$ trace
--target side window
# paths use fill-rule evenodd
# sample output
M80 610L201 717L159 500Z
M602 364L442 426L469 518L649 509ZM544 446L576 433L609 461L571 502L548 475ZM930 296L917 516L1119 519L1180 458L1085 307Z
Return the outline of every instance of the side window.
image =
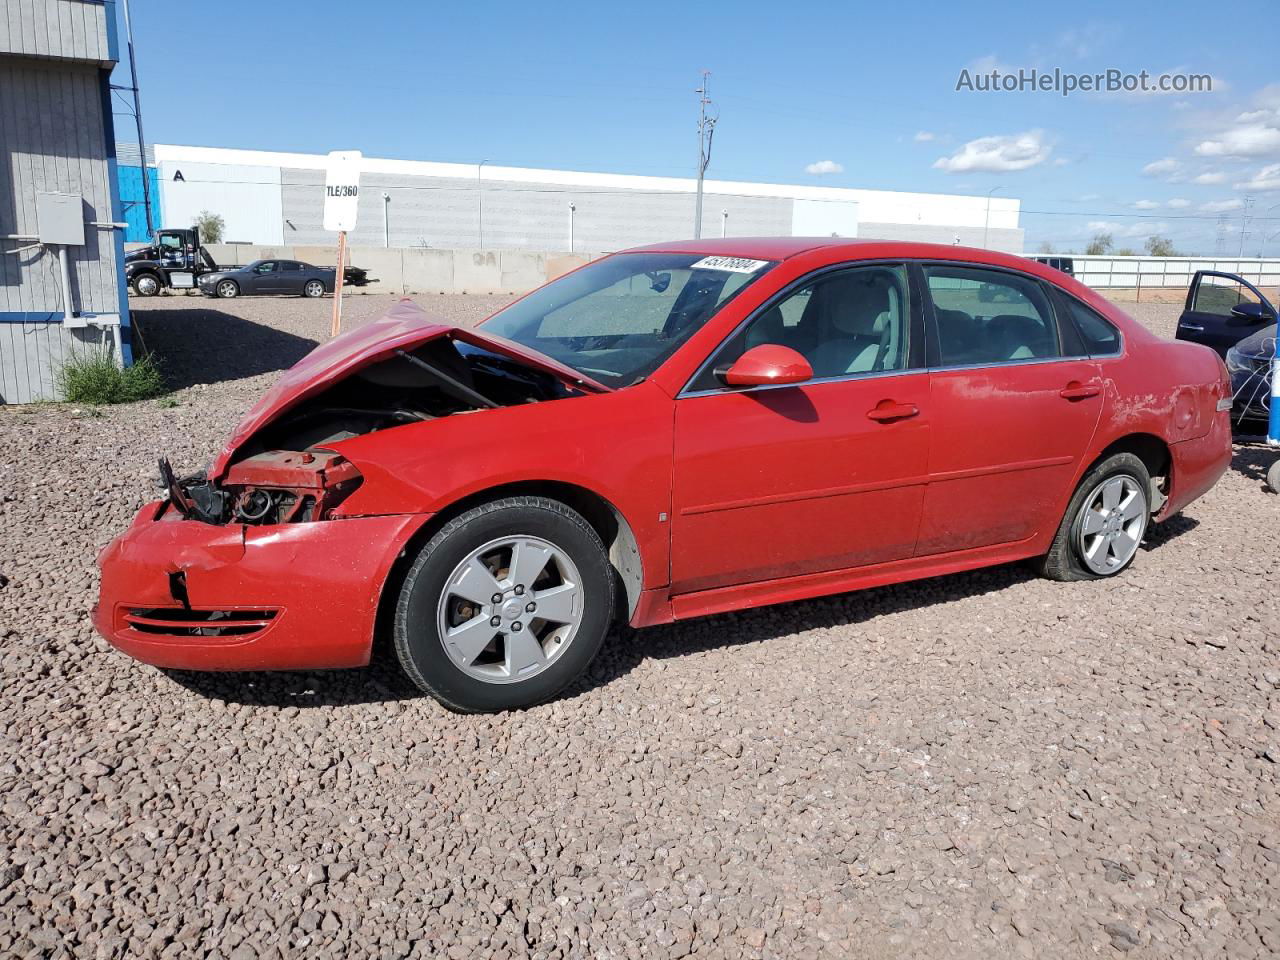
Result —
M909 289L905 267L901 265L856 267L826 274L803 285L761 313L722 347L713 362L691 387L695 389L712 389L722 386L711 371L727 367L747 350L763 344L776 344L792 348L803 355L813 368L815 378L830 378L905 369L907 364L910 317Z
M1059 357L1060 353L1057 328L1044 290L1034 278L986 269L937 265L924 268L937 322L939 358L941 366L964 366Z
M1238 280L1224 276L1209 275L1202 277L1196 292L1192 311L1230 318L1232 308L1241 303L1260 303L1258 297Z
M1065 303L1083 343L1085 351L1091 356L1113 356L1121 353L1122 341L1120 331L1100 314L1072 297L1062 294L1059 301Z
M272 261L264 261L254 268L254 272L258 274L265 274L273 272L276 266L276 263Z
M287 261L283 261L280 265L282 272L299 272L302 268L301 264L297 262Z

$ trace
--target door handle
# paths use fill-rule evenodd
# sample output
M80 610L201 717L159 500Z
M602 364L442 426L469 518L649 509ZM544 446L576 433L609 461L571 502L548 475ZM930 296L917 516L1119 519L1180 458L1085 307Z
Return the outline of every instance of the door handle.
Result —
M919 408L913 403L899 403L889 400L883 400L874 408L867 412L867 418L879 422L889 422L913 417L919 414Z
M1060 396L1065 399L1073 401L1093 397L1099 395L1101 391L1101 385L1095 382L1083 383L1072 381L1060 391Z
M1204 326L1185 322L1178 325L1182 329L1197 332L1204 332Z

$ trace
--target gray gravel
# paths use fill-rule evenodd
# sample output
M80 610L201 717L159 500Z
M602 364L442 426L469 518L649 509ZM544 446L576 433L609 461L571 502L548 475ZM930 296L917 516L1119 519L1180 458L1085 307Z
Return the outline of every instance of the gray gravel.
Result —
M0 956L148 957L413 956L999 957L1142 956L1262 957L1280 954L1280 499L1260 490L1269 455L1243 446L1219 487L1155 534L1129 574L1105 583L1062 585L1008 567L618 635L569 697L515 716L451 716L384 667L332 674L168 675L127 660L94 635L87 614L96 592L95 553L154 492L155 456L164 452L184 469L201 467L280 366L327 332L329 302L167 299L136 305L151 344L167 354L178 401L85 412L62 406L0 410ZM426 305L465 321L487 314L494 299L429 297ZM1131 311L1166 334L1178 308L1140 305ZM375 315L390 299L351 298L351 320Z

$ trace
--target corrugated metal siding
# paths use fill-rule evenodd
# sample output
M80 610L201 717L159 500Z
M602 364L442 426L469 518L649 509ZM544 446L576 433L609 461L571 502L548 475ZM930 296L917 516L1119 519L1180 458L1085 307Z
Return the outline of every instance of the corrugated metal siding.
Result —
M9 188L0 193L0 234L36 234L35 194L45 190L79 194L85 201L85 221L112 222L110 175L106 155L99 70L96 66L0 57L0 183ZM0 304L0 313L32 312L38 320L63 310L56 255L38 250L20 255L7 253L21 242L0 240ZM85 226L85 246L72 249L72 290L75 307L82 312L118 314L118 269L111 229Z
M113 332L90 327L67 330L60 321L23 323L0 323L0 403L19 403L60 399L57 382L58 372L67 357L115 352Z
M117 171L124 221L128 223L124 238L126 243L147 242L150 238L147 228L146 211L146 197L142 182L142 167L119 165ZM152 167L147 169L154 226L159 229L163 224L159 207L159 183L157 170ZM134 155L138 152L135 146Z
M4 0L0 13L0 52L26 56L91 61L98 64L110 63L113 58L110 48L107 18L115 15L114 5L95 0Z

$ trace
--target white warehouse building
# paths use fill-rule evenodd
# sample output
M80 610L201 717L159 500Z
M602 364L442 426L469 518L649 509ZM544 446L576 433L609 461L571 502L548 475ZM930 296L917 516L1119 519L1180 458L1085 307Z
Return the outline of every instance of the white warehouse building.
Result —
M362 166L358 228L348 238L355 245L598 253L693 235L695 179L625 175L365 157ZM704 187L703 236L765 235L838 236L958 243L1022 253L1024 233L1019 224L1020 200L1008 198L707 180ZM224 242L282 246L331 244L335 238L321 228L326 155L258 151L157 144L154 151L160 189L161 222L168 227L189 226L204 210L221 216L225 223Z

